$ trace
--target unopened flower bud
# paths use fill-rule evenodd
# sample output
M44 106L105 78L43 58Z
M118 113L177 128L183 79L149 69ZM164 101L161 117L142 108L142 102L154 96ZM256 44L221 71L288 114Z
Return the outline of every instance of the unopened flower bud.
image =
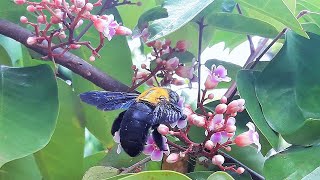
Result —
M15 3L19 5L21 5L25 3L27 1L25 0L14 0Z
M27 17L23 16L20 17L20 22L24 24L28 22L28 21Z
M65 39L66 37L66 35L64 31L63 31L61 32L60 32L58 36L60 37L58 38Z
M228 146L224 148L226 149L225 150L228 152L229 152L233 149L229 146Z
M28 37L27 41L26 41L28 45L32 45L37 43L37 38L35 37Z
M166 68L167 70L171 70L171 71L178 67L179 63L179 59L176 57L174 57L172 58L167 61L166 62Z
M149 79L146 81L146 84L151 87L155 86L154 85L154 83L155 81L153 77Z
M156 61L157 65L158 64L162 63L163 60L161 58L157 58Z
M77 8L81 8L85 6L85 0L74 0L74 3Z
M225 104L227 103L227 97L226 96L222 96L221 100L220 98L220 103Z
M199 127L203 127L205 124L205 117L197 115L198 114L192 114L191 116L192 122L193 124Z
M156 40L154 46L155 48L159 50L160 49L162 48L162 42L160 40Z
M176 43L176 48L181 52L185 52L187 48L188 44L185 40L181 40Z
M165 43L168 47L169 46L171 45L171 40L167 39L166 38Z
M91 3L87 3L85 6L87 11L91 11L93 8L93 4Z
M236 126L234 125L227 125L225 129L227 132L232 133L236 131Z
M116 30L116 34L119 35L131 35L132 33L132 31L128 28L124 26L119 26L114 30Z
M240 174L244 173L245 169L242 167L238 167L236 171L239 175Z
M141 64L141 69L146 69L147 68L146 64Z
M148 47L153 47L154 46L156 41L152 41L146 44Z
M91 61L95 61L95 57L94 56L90 56L89 59Z
M54 2L56 6L60 6L62 4L62 0L54 0Z
M42 16L44 15L39 15L37 18L37 22L41 24L45 24L46 22L46 18L47 16L46 15Z
M217 114L221 114L225 113L227 109L227 105L225 104L218 104L215 109L215 111Z
M35 12L37 10L35 6L31 5L28 5L30 6L26 6L28 7L26 8L28 12Z
M83 20L81 18L76 25L75 28L75 29L79 28L83 23Z
M214 144L211 140L207 140L209 141L206 141L205 146L205 148L209 150L213 149L214 145Z
M225 159L222 155L215 155L214 157L213 155L212 162L214 165L222 165L224 163Z
M177 85L175 86L180 86L185 84L185 81L174 78L172 82L172 84Z
M157 131L161 134L165 136L166 135L169 133L169 129L166 125L162 124L160 124L157 129Z
M179 154L175 153L172 153L167 157L166 162L170 163L174 163L178 161L179 159Z
M71 44L70 47L70 49L78 49L82 46L79 44Z

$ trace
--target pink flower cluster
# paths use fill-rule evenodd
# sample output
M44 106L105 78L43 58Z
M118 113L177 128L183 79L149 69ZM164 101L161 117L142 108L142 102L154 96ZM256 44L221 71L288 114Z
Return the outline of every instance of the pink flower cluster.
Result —
M92 51L91 61L95 60L95 56L99 56L98 52L102 47L104 42L104 38L106 38L110 41L114 35L130 35L132 34L131 30L117 23L114 19L114 15L92 15L91 12L95 6L102 6L102 0L99 0L95 3L91 3L87 0L71 0L68 2L65 0L43 0L39 2L24 0L14 0L15 3L19 5L27 4L26 11L37 14L37 22L30 22L27 17L21 15L20 21L21 23L30 25L34 27L35 36L27 38L27 45L33 45L46 41L48 44L48 57L59 56L69 50L73 49L77 49L84 45ZM95 28L100 34L100 43L97 48L92 47L90 42L75 40L80 38L74 36L74 31L82 26L85 20L92 21ZM53 54L53 50L57 48L62 48L66 50L61 54ZM52 44L53 38L57 38L61 43L56 45ZM52 30L55 25L59 25L59 28ZM69 37L67 39L67 33Z

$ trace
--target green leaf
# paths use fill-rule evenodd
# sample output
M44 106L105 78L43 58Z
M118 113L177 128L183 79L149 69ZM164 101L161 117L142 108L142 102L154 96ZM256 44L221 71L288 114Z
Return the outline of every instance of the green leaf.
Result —
M245 15L226 13L214 13L212 14L206 18L208 23L208 25L210 25L218 29L223 30L249 35L256 35L264 37L275 37L278 33L277 29L273 26L263 21L256 19L244 16ZM255 24L254 28L250 25Z
M280 133L287 142L298 145L308 145L315 144L320 142L320 115L319 111L320 105L320 97L313 94L317 94L320 88L320 80L317 78L313 78L319 76L319 71L317 71L313 68L320 66L320 62L318 60L320 57L319 51L317 51L313 48L320 46L320 37L310 33L310 39L306 39L299 36L291 31L288 31L286 35L286 42L281 50L274 58L264 70L256 81L256 91L258 99L261 105L264 116L272 129Z
M40 180L43 178L42 177L39 170L34 158L33 155L30 155L23 158L12 161L4 165L0 170L0 179L7 180L20 180L25 179Z
M38 66L25 68L11 68L3 66L0 66L0 144L0 167L7 162L29 155L41 149L46 145L47 145L55 129L59 103L58 102L57 86L53 72L48 65L42 65Z
M238 72L237 79L237 88L239 92L241 97L246 100L246 108L252 120L265 138L266 138L273 148L277 149L278 145L278 135L271 129L266 120L260 108L260 105L256 96L255 85L255 81L260 73L259 71L243 70L242 70Z
M236 47L242 43L247 40L247 39L246 35L236 33L225 31L219 30L215 30L213 36L212 41L210 41L209 46L212 46L218 43L223 42L224 42L225 46L225 48L230 48L230 52L231 51Z
M117 8L123 20L123 25L129 28L134 28L138 20L144 13L145 12L156 6L156 3L153 0L149 1L140 1L142 6L132 5L117 6ZM136 1L137 2L139 0L133 0L135 1L130 1L132 2Z
M18 42L12 39L2 35L0 35L0 44L6 51L9 56L11 61L10 65L13 66L18 66L18 59L19 61L22 57L22 53L21 44Z
M163 18L168 17L168 14L166 9L160 6L157 6L145 12L140 16L138 21L137 28L139 28L140 31L144 29L149 22L152 21Z
M183 174L173 171L162 170L160 171L148 171L142 172L135 174L122 178L120 179L123 180L135 180L148 179L152 179L157 180L166 179L170 177L170 179L181 180L191 180L189 177Z
M288 9L294 14L295 14L296 8L296 0L283 0L284 4L287 5Z
M0 1L0 7L4 7L6 8L1 8L0 12L1 16L1 18L8 20L12 22L21 24L20 21L20 17L26 13L26 6L22 5L18 5L13 2L15 1L7 0L2 0L4 1ZM32 16L32 14L29 15Z
M309 37L308 36L303 30L301 26L295 16L290 10L286 4L281 0L282 1L276 0L237 0L240 4L241 5L254 10L274 19L280 22L293 30L297 33L305 37Z
M96 153L92 155L88 156L84 158L84 169L85 171L89 169L89 168L94 166L97 165L98 165L98 163L108 154L104 151L102 151L97 153Z
M133 73L131 68L132 64L131 54L126 38L120 36L116 36L109 42L105 42L105 45L99 53L102 58L90 63L94 66L111 76L125 84L130 84L132 77ZM107 147L109 148L113 145L113 141L112 136L110 132L112 124L115 118L119 113L119 111L114 111L106 112L99 110L95 107L82 103L85 117L86 125L89 131ZM98 90L102 90L96 86L92 83L84 79L78 75L74 75L73 82L73 86L77 94L79 94L87 91ZM94 45L99 45L99 36L97 30L91 28L81 40L90 41ZM88 61L88 60L91 55L91 51L88 49L83 47L74 53ZM117 21L122 22L116 9L108 9L108 13L114 14Z
M210 171L194 171L196 172L187 173L186 175L190 178L194 180L207 180L207 178L214 172Z
M228 76L233 80L235 80L237 72L241 69L241 66L231 63L220 60L214 59L210 59L205 62L205 66L209 69L211 70L212 65L215 65L216 67L220 65L224 66L227 70L228 72ZM233 82L222 82L215 88L228 88L231 84Z
M83 174L84 134L83 120L79 117L79 107L80 101L74 92L71 87L61 80L59 80L58 83L59 97L60 107L58 119L55 131L48 145L44 148L36 153L35 152L35 157L40 169L42 175L44 179L81 179Z
M314 146L312 147L305 147L307 148L299 147L293 147L283 152L277 154L273 156L266 160L263 171L266 179L301 179L306 176L313 172L317 168L320 166L320 161L318 160L320 155L320 146Z
M2 46L0 44L0 64L3 65L8 66L12 66L11 58L10 58L9 54L8 54L6 49Z
M158 39L167 35L177 30L182 27L190 21L205 8L213 2L215 0L209 0L205 1L199 0L178 0L174 1L166 0L163 7L167 9L168 15L168 16L169 17L156 20L151 23L148 28L151 35L150 36L148 41L152 41Z
M315 34L320 35L320 27L317 25L313 23L303 23L302 25L305 30L309 32L311 32Z
M85 174L82 179L83 180L100 180L105 179L110 177L115 176L119 174L119 170L115 168L111 167L99 166L93 166L95 167L91 167Z
M104 179L106 180L118 180L125 177L132 175L134 173L130 173L126 174L121 174Z
M131 157L128 155L122 150L120 154L117 153L117 146L114 146L103 159L100 163L101 165L115 167L115 168L119 168L128 167L138 162L144 158L147 157L143 154L138 155L140 156L135 157Z
M312 180L317 179L320 175L320 167L318 167L309 174L303 178L301 179L304 180Z
M234 178L227 173L222 171L217 171L219 172L216 172L209 176L207 180L234 180Z

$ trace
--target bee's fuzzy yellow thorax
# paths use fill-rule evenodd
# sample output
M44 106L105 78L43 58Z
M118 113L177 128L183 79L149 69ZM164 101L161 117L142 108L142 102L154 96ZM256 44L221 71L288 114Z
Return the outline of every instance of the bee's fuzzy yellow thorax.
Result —
M138 103L140 101L146 101L154 105L157 105L161 100L166 99L164 100L169 101L169 97L168 90L164 88L157 87L153 87L145 91L138 96L137 99Z

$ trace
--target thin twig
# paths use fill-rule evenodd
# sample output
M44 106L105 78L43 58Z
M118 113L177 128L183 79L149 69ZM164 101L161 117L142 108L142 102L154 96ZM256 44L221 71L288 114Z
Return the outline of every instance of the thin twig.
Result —
M201 100L200 97L201 99L200 78L201 80L201 60L202 44L203 32L206 25L204 25L204 17L202 17L197 23L199 28L198 45L198 64L197 62L198 68L197 66L198 74L198 89L197 104L199 104Z
M145 158L129 167L124 169L120 174L125 174L131 172L140 166L141 166L146 163L150 161L151 159L151 157L149 156Z

